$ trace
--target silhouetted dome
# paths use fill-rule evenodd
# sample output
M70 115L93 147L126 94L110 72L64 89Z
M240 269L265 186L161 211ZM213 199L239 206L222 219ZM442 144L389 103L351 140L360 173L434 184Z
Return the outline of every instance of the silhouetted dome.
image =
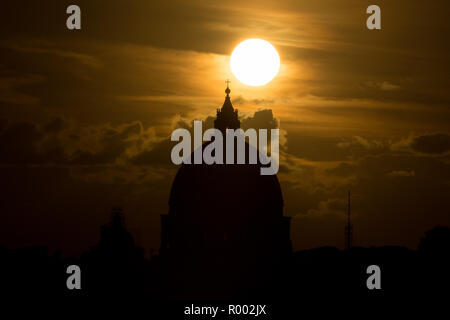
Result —
M211 219L223 221L230 219L234 221L255 218L259 219L281 217L283 204L282 194L277 175L260 175L261 164L215 164L211 165L205 164L183 164L180 168L173 183L169 202L171 215L182 215L186 218L197 220ZM246 144L247 155L249 148L254 148Z
M253 154L257 155L258 160L265 157L259 157L258 151L246 142L244 164L237 164L237 156L242 136L235 136L234 164L226 164L226 130L240 128L238 111L234 109L229 95L230 91L227 85L227 94L222 108L217 110L217 115L213 126L223 134L223 164L194 164L194 152L190 156L190 164L182 164L174 180L169 200L169 213L161 216L161 253L173 252L190 257L193 253L213 250L220 256L226 252L240 255L241 264L245 260L256 262L260 258L266 259L269 254L289 255L291 248L289 233L290 219L283 216L283 201L280 185L276 175L261 175L262 164L249 164L249 156ZM201 145L202 154L210 142ZM259 255L258 259L253 255Z
M190 164L183 164L179 169L173 183L169 200L169 213L161 215L161 256L170 261L172 267L168 272L175 289L179 291L179 286L183 287L188 295L202 297L229 297L243 294L247 291L257 290L265 282L264 277L276 270L278 264L288 258L292 251L290 239L290 217L283 217L283 200L280 185L276 175L261 175L262 164L249 164L249 155L256 154L260 160L257 150L245 142L245 164L237 164L237 150L242 142L239 130L235 141L234 164L226 164L226 153L223 149L223 164L194 164L194 152L190 156ZM223 145L226 150L226 135L227 129L240 129L238 110L234 109L229 95L230 91L227 85L227 94L222 108L218 109L214 125L223 135ZM202 145L202 155L206 147L213 141Z

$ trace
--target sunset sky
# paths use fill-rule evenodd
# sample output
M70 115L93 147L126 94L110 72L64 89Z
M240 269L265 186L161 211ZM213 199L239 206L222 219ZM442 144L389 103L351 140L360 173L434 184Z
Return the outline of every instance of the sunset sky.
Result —
M343 247L347 189L351 189L355 246L403 245L414 249L425 231L435 226L450 224L450 30L448 1L281 1L99 1L18 1L3 3L0 12L0 140L1 202L0 245L12 248L40 244L71 254L78 254L98 242L99 226L107 222L113 206L123 206L127 225L141 247L157 250L159 246L160 215L167 213L169 192L177 167L170 163L170 134L175 128L191 126L194 119L205 120L210 127L217 108L223 105L226 78L230 78L231 98L240 115L243 128L274 128L277 122L281 132L280 180L285 203L284 214L291 217L291 239L296 250L326 245ZM276 47L281 59L280 72L269 84L258 87L245 86L232 75L229 65L230 54L238 43L249 38L262 38ZM71 4L79 4L82 14L82 29L71 31L66 28L66 7ZM381 7L382 30L366 29L366 7L375 3Z

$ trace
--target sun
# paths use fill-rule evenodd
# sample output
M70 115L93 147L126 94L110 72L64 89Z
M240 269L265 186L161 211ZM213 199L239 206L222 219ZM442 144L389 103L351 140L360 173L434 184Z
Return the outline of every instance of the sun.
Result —
M280 58L278 53L274 47L267 41L260 39L247 39L236 46L231 55L230 64L231 70L235 77L243 83L250 86L259 86L267 84L277 75L280 65Z

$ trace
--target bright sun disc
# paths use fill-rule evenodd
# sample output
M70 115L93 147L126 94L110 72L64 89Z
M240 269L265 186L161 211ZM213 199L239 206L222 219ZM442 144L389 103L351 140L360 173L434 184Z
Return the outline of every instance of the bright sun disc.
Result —
M252 86L260 86L268 83L275 77L279 70L280 64L280 58L275 48L267 41L260 39L249 39L240 43L232 52L230 62L231 70L235 77L243 83Z

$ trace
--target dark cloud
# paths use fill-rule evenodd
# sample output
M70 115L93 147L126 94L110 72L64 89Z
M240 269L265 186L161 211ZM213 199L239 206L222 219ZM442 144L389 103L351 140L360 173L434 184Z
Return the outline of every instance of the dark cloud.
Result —
M0 132L0 139L1 145L0 152L2 156L0 163L19 164L39 164L90 165L125 164L129 163L143 165L162 165L171 166L170 153L176 142L170 141L170 137L158 137L152 128L145 129L141 122L137 121L121 123L115 126L108 124L84 127L66 122L61 117L55 117L41 125L33 122L21 122L5 124L6 128ZM277 127L277 120L273 117L272 110L267 109L254 112L254 116L246 117L241 119L244 129L251 127L257 129L264 128L269 129ZM193 136L193 122L181 119L175 123L174 128L187 128ZM208 116L203 122L203 131L214 127L214 117Z
M337 138L306 135L302 132L289 131L288 134L287 148L290 153L298 157L309 159L315 161L333 161L346 160L349 156L349 151L339 147L338 145L341 139Z
M150 150L146 150L138 154L131 159L131 163L138 165L142 165L165 166L172 166L171 158L170 157L172 148L178 142L173 142L168 139L164 139L164 140L155 145L155 147Z
M355 165L344 162L342 162L336 167L331 169L327 169L327 171L326 172L333 175L342 176L348 176L352 175L356 172L357 166Z
M63 126L64 124L62 119L58 117L56 117L48 122L43 128L44 132L49 133L56 133L60 132L63 128Z
M444 153L450 150L450 135L444 134L435 134L431 135L427 135L421 136L415 138L412 144L412 148L417 151L424 153L435 154L439 154Z
M42 134L34 124L25 122L22 122L8 125L0 134L0 161L3 163L15 164L34 163L41 163L42 158L37 149L37 143L43 137Z
M243 104L255 106L268 105L272 105L274 104L274 100L258 99L247 99L240 95L238 96L233 98L233 104L238 106Z
M156 138L153 132L145 132L140 122L124 123L112 128L109 124L97 126L85 127L71 127L60 118L55 118L41 125L30 122L18 122L8 124L4 130L0 132L0 153L1 157L0 164L18 164L45 165L52 164L75 165L114 164L123 157L127 159L144 150L151 147Z
M278 128L278 121L274 117L271 109L262 109L264 110L259 110L254 113L254 115L247 118L241 119L241 127L245 130L249 128L252 128L256 130L263 129L274 129Z

